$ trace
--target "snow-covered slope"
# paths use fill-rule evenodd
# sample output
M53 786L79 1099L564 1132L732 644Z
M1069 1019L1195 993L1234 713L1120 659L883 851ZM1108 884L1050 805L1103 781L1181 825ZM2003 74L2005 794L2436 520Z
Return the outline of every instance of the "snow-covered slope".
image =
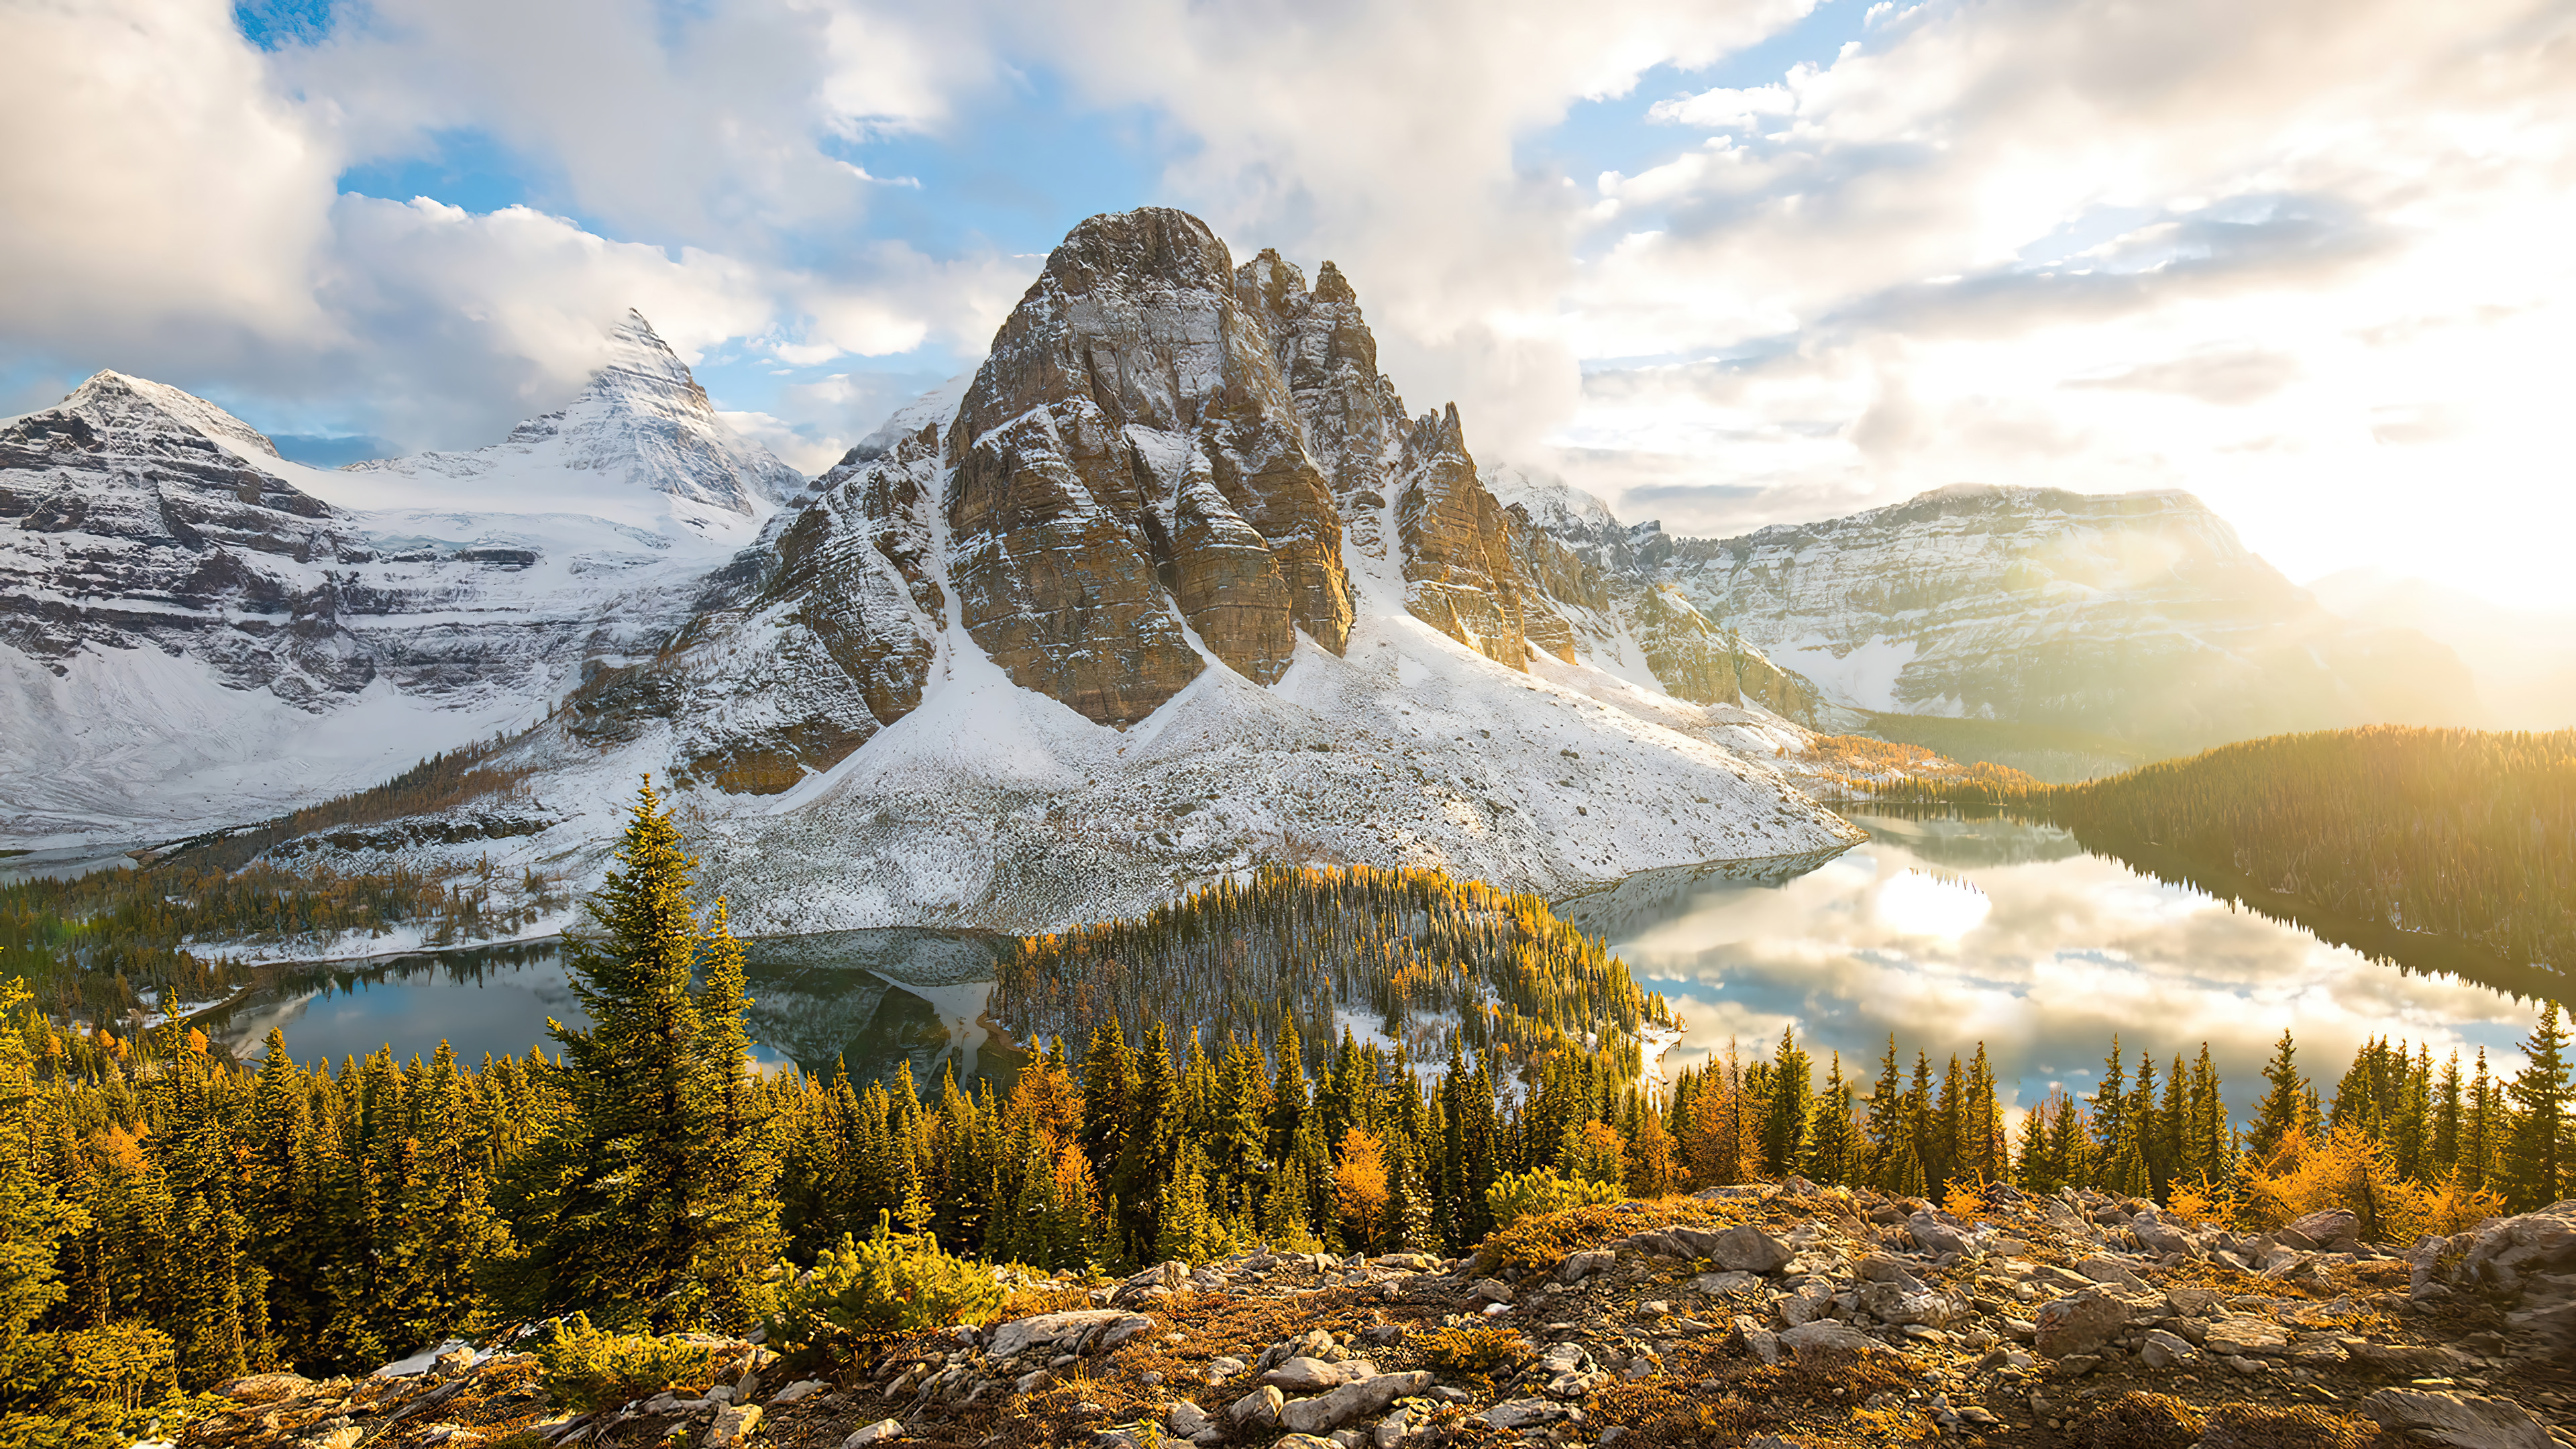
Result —
M521 426L510 444L421 464L320 471L287 462L249 425L178 389L105 371L57 406L0 423L0 835L19 846L90 839L160 838L264 815L381 780L429 753L525 726L592 669L651 653L694 613L709 578L755 538L788 469L717 422L685 369L632 317L612 362L571 409Z
M1809 719L1849 726L1849 710L1962 715L2067 727L2178 748L2287 730L2367 723L2481 723L2483 714L2466 671L2450 651L2414 631L2351 622L2330 613L2252 552L2199 500L2179 490L2099 496L2047 489L1952 486L1885 509L1721 540L1675 539L1652 522L1623 527L1589 496L1502 473L1495 486L1544 532L1648 596L1674 599L1824 697Z

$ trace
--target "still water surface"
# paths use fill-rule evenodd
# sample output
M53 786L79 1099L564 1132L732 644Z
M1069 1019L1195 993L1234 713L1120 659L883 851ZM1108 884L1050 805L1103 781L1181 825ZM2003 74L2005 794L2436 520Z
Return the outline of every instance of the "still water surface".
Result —
M2472 1057L2481 1044L2499 1069L2516 1064L2537 1008L2453 977L2412 974L2086 851L2064 830L1999 820L1913 819L1862 813L1870 842L1803 869L1708 867L1653 872L1561 904L1560 915L1607 940L1648 990L1662 992L1688 1024L1667 1064L1695 1064L1733 1040L1762 1053L1790 1026L1822 1063L1837 1050L1863 1093L1892 1031L1908 1065L1919 1048L1940 1064L1985 1042L2008 1106L2029 1107L2055 1084L2091 1091L2115 1031L2133 1058L2146 1045L2165 1063L2208 1042L2240 1117L2258 1093L2260 1067L2284 1026L2296 1031L2302 1065L2325 1094L2363 1039L2385 1035ZM1019 1057L979 1024L1001 938L899 928L747 942L755 1052L764 1063L823 1071L845 1058L855 1077L884 1077L904 1062L927 1091L947 1063L1006 1082ZM546 1043L545 1019L584 1024L553 946L458 950L294 970L200 1022L246 1056L277 1026L297 1059L338 1059L390 1045L398 1057L429 1054L445 1039L469 1062Z

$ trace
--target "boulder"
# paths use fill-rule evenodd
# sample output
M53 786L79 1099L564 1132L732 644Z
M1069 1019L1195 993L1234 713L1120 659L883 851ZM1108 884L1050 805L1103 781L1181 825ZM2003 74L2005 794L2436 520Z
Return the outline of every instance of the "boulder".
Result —
M1594 1250L1570 1254L1559 1267L1557 1277L1560 1282L1569 1285L1577 1284L1589 1277L1608 1270L1616 1263L1616 1253L1608 1251Z
M2198 1357L2191 1343L2165 1329L2149 1330L2137 1356L2141 1365L2152 1371L2165 1372L2190 1364Z
M2460 1449L2556 1449L2552 1434L2522 1406L2508 1399L2391 1388L2375 1392L2360 1402L2359 1411L2386 1429L2406 1432Z
M1326 1434L1357 1419L1384 1412L1396 1399L1428 1390L1433 1376L1424 1370L1374 1376L1345 1384L1311 1398L1289 1400L1277 1411L1281 1426L1296 1433Z
M1374 1367L1361 1360L1333 1363L1309 1356L1292 1356L1261 1375L1259 1382L1277 1387L1287 1394L1295 1395L1319 1392L1359 1378L1374 1375Z
M1765 1365L1777 1365L1781 1357L1781 1347L1777 1336L1764 1328L1754 1318L1738 1315L1732 1322L1734 1340Z
M2279 1235L2282 1241L2293 1247L2304 1246L2311 1250L2329 1252L2350 1251L2358 1242L2359 1221L2355 1214L2345 1209L2330 1209L2305 1215L2294 1221Z
M842 1440L841 1449L864 1449L868 1446L899 1438L904 1431L901 1421L889 1418L880 1420L857 1429Z
M1190 1439L1217 1427L1215 1420L1196 1404L1187 1400L1180 1400L1167 1407L1165 1422L1171 1433L1181 1438Z
M2092 1353L2125 1329L2130 1309L2125 1301L2097 1287L2050 1301L2040 1307L2033 1321L2035 1346L2043 1357L2054 1359Z
M762 1418L763 1410L757 1405L727 1405L717 1409L701 1443L702 1449L734 1449L748 1442Z
M1238 1427L1256 1428L1276 1427L1279 1423L1279 1414L1285 1403L1285 1396L1278 1388L1265 1385L1240 1398L1229 1408L1227 1418Z
M1927 1210L1914 1212L1907 1220L1908 1232L1925 1252L1937 1255L1943 1253L1967 1253L1970 1245L1962 1224L1949 1214Z
M2289 1345L2286 1333L2277 1325L2250 1315L2230 1315L2211 1322L2203 1346L2214 1356L2233 1358L2279 1356L2287 1354Z
M1703 1255L1714 1259L1722 1269L1765 1274L1776 1272L1786 1265L1794 1255L1784 1243L1758 1228L1748 1225L1739 1225L1716 1235L1715 1245Z
M2504 1310L2507 1351L2514 1357L2549 1364L2576 1360L2576 1199L2498 1221L2450 1238L2425 1238L2414 1254L2414 1296L2427 1300L2454 1291L2476 1295Z
M1470 1287L1469 1292L1472 1298L1492 1303L1510 1303L1513 1299L1513 1289L1491 1278L1477 1279Z
M1824 1319L1787 1330L1777 1335L1778 1343L1791 1351L1802 1369L1818 1370L1842 1367L1883 1350L1884 1345L1846 1324Z
M1114 1346L1151 1330L1154 1321L1144 1315L1112 1308L1059 1311L1009 1322L995 1329L985 1353L988 1361L1001 1362L1035 1347L1046 1347L1058 1352L1077 1352L1086 1345Z
M2195 1247L2192 1238L2180 1228L2165 1221L2157 1210L2147 1209L2134 1216L2130 1225L2131 1231L2149 1251L2162 1255L2176 1253L2190 1254Z
M1508 1431L1541 1427L1566 1417L1568 1410L1563 1406L1542 1397L1501 1401L1493 1405L1477 1416L1490 1425Z
M1860 1291L1860 1307L1879 1321L1894 1325L1919 1325L1936 1328L1943 1327L1965 1316L1967 1306L1950 1294L1930 1290L1912 1291L1898 1283L1870 1283Z
M299 1395L314 1387L314 1381L292 1373L279 1372L251 1375L223 1382L214 1390L220 1395L244 1403L265 1404Z
M2148 1284L2130 1265L2108 1255L2097 1254L2086 1258L2076 1265L2078 1271L2094 1282L2117 1285L2133 1292L2151 1291Z

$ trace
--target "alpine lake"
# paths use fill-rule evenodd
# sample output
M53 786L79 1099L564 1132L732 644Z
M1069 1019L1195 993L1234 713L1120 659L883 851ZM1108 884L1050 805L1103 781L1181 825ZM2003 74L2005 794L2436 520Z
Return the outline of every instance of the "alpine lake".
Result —
M1863 1096L1892 1035L1907 1069L1921 1050L1938 1069L1985 1046L2007 1106L2029 1108L2055 1087L2089 1093L2117 1036L2133 1074L2142 1048L2164 1069L2208 1045L2240 1118L2258 1093L2260 1069L2285 1027L2295 1033L2301 1067L2326 1094L2364 1040L2384 1037L2429 1047L2437 1064L2457 1049L2465 1072L2482 1046L2493 1069L2511 1071L2538 1013L2533 972L2432 943L2335 944L2353 933L2256 913L2086 849L2066 829L1948 812L1849 811L1872 838L1828 859L1720 863L1653 871L1557 903L1558 915L1605 942L1685 1022L1682 1037L1660 1060L1664 1073L1731 1049L1767 1055L1788 1028L1823 1067L1834 1055ZM1001 935L895 928L747 940L751 1036L761 1065L889 1079L905 1063L926 1093L947 1069L1005 1087L1025 1055L983 1019L996 963L1014 944ZM256 987L193 1019L237 1054L254 1058L273 1027L296 1059L337 1061L388 1047L403 1060L449 1043L464 1062L547 1047L547 1019L584 1025L557 943L546 940L271 969Z

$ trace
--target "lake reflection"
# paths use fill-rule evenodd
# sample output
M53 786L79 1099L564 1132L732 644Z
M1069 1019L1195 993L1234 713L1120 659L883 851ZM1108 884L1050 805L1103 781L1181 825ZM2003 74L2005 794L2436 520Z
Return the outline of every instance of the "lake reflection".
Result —
M1747 1051L1767 1052L1788 1025L1818 1058L1835 1049L1864 1094L1891 1031L1908 1068L1918 1048L1939 1065L1986 1042L2007 1106L2030 1107L2056 1083L2089 1093L2116 1031L2133 1067L2139 1046L2153 1049L2162 1068L2208 1042L2240 1118L2260 1093L2260 1069L2284 1026L2295 1032L2301 1066L2326 1096L2363 1039L2385 1035L2431 1045L2437 1064L2456 1046L2466 1063L2483 1044L2493 1065L2514 1064L2537 1011L2500 992L2444 977L2406 974L2287 925L2151 879L2082 849L2067 830L1997 820L1913 819L1853 812L1872 840L1803 873L1687 869L1652 873L1559 905L1563 918L1606 939L1647 990L1662 992L1688 1025L1669 1062L1693 1065L1735 1037Z
M856 1080L889 1079L907 1062L925 1094L952 1060L964 1085L983 1075L1006 1087L1021 1056L982 1024L1000 938L959 933L893 929L745 941L753 1058L766 1067L798 1066L821 1074L845 1059ZM197 1023L244 1058L256 1058L270 1029L283 1030L290 1055L303 1062L359 1057L389 1045L398 1059L430 1056L443 1039L467 1062L555 1046L545 1030L548 1016L574 1027L590 1024L570 986L555 942L446 950L386 959L289 968L240 1001L197 1018Z

